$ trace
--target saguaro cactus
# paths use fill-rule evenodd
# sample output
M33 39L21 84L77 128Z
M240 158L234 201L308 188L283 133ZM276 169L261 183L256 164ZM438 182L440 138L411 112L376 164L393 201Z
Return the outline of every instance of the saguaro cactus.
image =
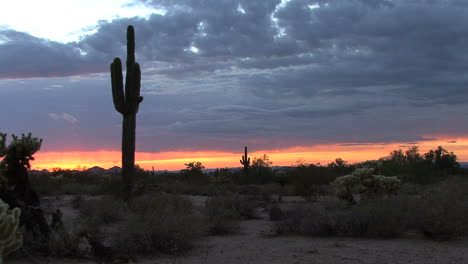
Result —
M243 155L241 161L240 159L240 163L244 166L244 170L246 175L248 174L248 169L250 165L250 158L248 156L247 150L247 146L245 146L245 155Z
M135 139L136 115L138 111L139 105L144 99L140 96L141 78L141 73L139 64L135 62L135 39L133 26L129 25L127 29L127 55L126 68L127 68L125 84L125 92L124 89L121 59L116 57L110 67L111 75L113 101L116 110L123 115L122 136L122 176L124 187L124 200L129 200L131 193L133 184L135 156Z

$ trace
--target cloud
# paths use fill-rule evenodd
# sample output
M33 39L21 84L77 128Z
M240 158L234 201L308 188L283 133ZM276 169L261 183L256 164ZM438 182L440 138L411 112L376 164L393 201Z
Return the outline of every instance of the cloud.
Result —
M43 77L52 77L76 75L102 71L103 63L99 61L99 57L95 57L85 56L81 54L82 51L74 44L64 44L34 37L26 33L10 30L0 30L0 47L0 56L2 59L0 63L0 78L20 78Z
M137 147L140 151L160 151L178 149L206 149L231 150L249 141L249 146L263 149L329 143L367 144L393 142L416 142L442 135L465 135L468 131L468 123L464 122L468 109L466 105L468 76L468 6L464 1L394 0L292 0L288 1L208 0L164 0L160 1L139 1L165 12L151 15L145 18L134 17L99 22L95 33L84 37L78 42L63 44L33 37L25 33L3 28L0 33L0 103L7 109L14 109L19 103L5 98L22 98L24 107L17 115L33 124L51 113L45 123L53 127L54 133L38 128L38 133L52 135L47 138L60 148L58 139L68 143L76 138L89 142L79 148L93 148L93 144L115 149L119 147L121 116L114 111L111 98L108 65L115 56L125 59L125 32L127 24L134 24L136 33L136 59L142 66L142 93L145 97L138 114ZM25 129L25 125L0 112L0 121L7 127ZM65 126L55 120L73 122L76 118L64 117L64 113L72 113L79 118L80 126ZM26 78L24 85L10 78Z
M63 120L69 123L74 124L78 123L79 121L77 118L70 114L66 113L59 114L55 113L49 113L48 115L51 119L56 120Z

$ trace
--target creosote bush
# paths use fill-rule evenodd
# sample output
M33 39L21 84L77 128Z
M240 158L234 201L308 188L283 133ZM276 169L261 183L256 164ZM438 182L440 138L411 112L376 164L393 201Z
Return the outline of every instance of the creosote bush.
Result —
M134 198L129 205L130 212L119 224L119 231L112 239L113 243L112 247L117 251L123 254L136 255L136 254L149 255L159 252L169 254L177 254L192 247L192 242L206 233L207 228L202 217L194 208L191 202L186 198L180 196L165 194L151 194Z
M269 219L272 221L279 221L284 219L284 213L280 206L277 204L276 204L272 206L269 211Z
M410 203L409 199L403 199L399 197L392 197L387 199L376 199L364 201L353 209L355 215L356 215L363 232L362 234L369 237L397 237L407 230L407 227L411 220L409 215L410 211Z
M120 200L110 196L105 196L98 199L94 199L85 201L81 201L80 208L80 216L84 218L88 218L92 222L98 225L101 225L115 223L123 218L126 210L124 203Z
M431 187L423 194L419 205L416 211L417 227L426 237L438 240L448 240L468 234L468 181L465 179L454 179Z
M84 246L80 247L81 245L85 245L83 237L78 232L74 231L70 231L62 229L52 231L48 246L51 255L57 257L67 257L71 258L84 257L89 254L89 249Z
M296 233L308 236L328 236L333 235L342 236L365 237L395 237L403 233L407 228L410 217L410 204L407 198L393 197L388 198L379 198L370 200L351 206L349 206L339 200L331 199L327 199L314 203L298 206L294 209L284 213L284 219L275 223L272 229L278 233Z
M207 219L209 227L209 231L211 234L218 235L237 233L240 231L240 221L242 217L239 211L240 205L239 196L235 195L220 195L214 196L206 200L205 204L204 213Z

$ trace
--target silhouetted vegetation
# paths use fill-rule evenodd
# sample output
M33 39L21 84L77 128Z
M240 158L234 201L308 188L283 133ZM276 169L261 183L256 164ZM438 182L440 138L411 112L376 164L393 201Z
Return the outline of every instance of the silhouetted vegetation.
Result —
M21 212L20 219L20 227L25 230L23 235L24 239L23 247L32 248L43 251L47 251L43 244L47 244L50 236L50 230L41 207L39 196L34 189L29 180L27 169L30 169L30 161L34 159L33 154L37 152L40 148L43 140L32 136L30 134L19 137L13 135L10 144L6 145L6 134L0 133L0 157L4 157L0 164L0 177L5 180L0 180L0 198L11 208L19 208Z
M140 95L141 77L141 73L139 64L135 62L135 43L134 28L130 25L127 29L127 50L126 73L125 90L124 87L122 72L122 67L120 58L115 58L110 68L111 73L113 101L116 110L123 116L122 131L122 173L124 200L129 201L133 188L135 157L135 140L136 114L138 113L139 105L144 99Z

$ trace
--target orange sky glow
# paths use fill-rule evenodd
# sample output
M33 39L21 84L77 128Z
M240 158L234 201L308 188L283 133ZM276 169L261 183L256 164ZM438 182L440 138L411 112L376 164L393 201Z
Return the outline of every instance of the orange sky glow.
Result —
M248 153L250 157L259 157L264 154L268 155L274 166L282 166L293 165L298 159L310 164L328 164L337 158L341 158L351 163L380 158L388 155L392 150L401 149L405 150L409 147L402 143L380 144L354 144L336 144L318 145L310 147L298 147L276 150L261 150ZM207 151L193 152L181 151L154 153L136 152L136 163L145 169L151 170L154 165L154 170L179 170L184 168L185 163L196 161L202 162L206 168L241 167L239 160L243 154L243 148L240 148L238 153ZM54 168L73 169L87 167L99 166L106 169L115 166L121 166L121 153L117 151L110 151L103 150L92 152L76 152L72 151L62 152L39 152L34 155L35 159L32 163L32 169L50 169ZM421 154L440 145L456 154L459 161L468 161L468 138L440 138L436 140L417 142Z

